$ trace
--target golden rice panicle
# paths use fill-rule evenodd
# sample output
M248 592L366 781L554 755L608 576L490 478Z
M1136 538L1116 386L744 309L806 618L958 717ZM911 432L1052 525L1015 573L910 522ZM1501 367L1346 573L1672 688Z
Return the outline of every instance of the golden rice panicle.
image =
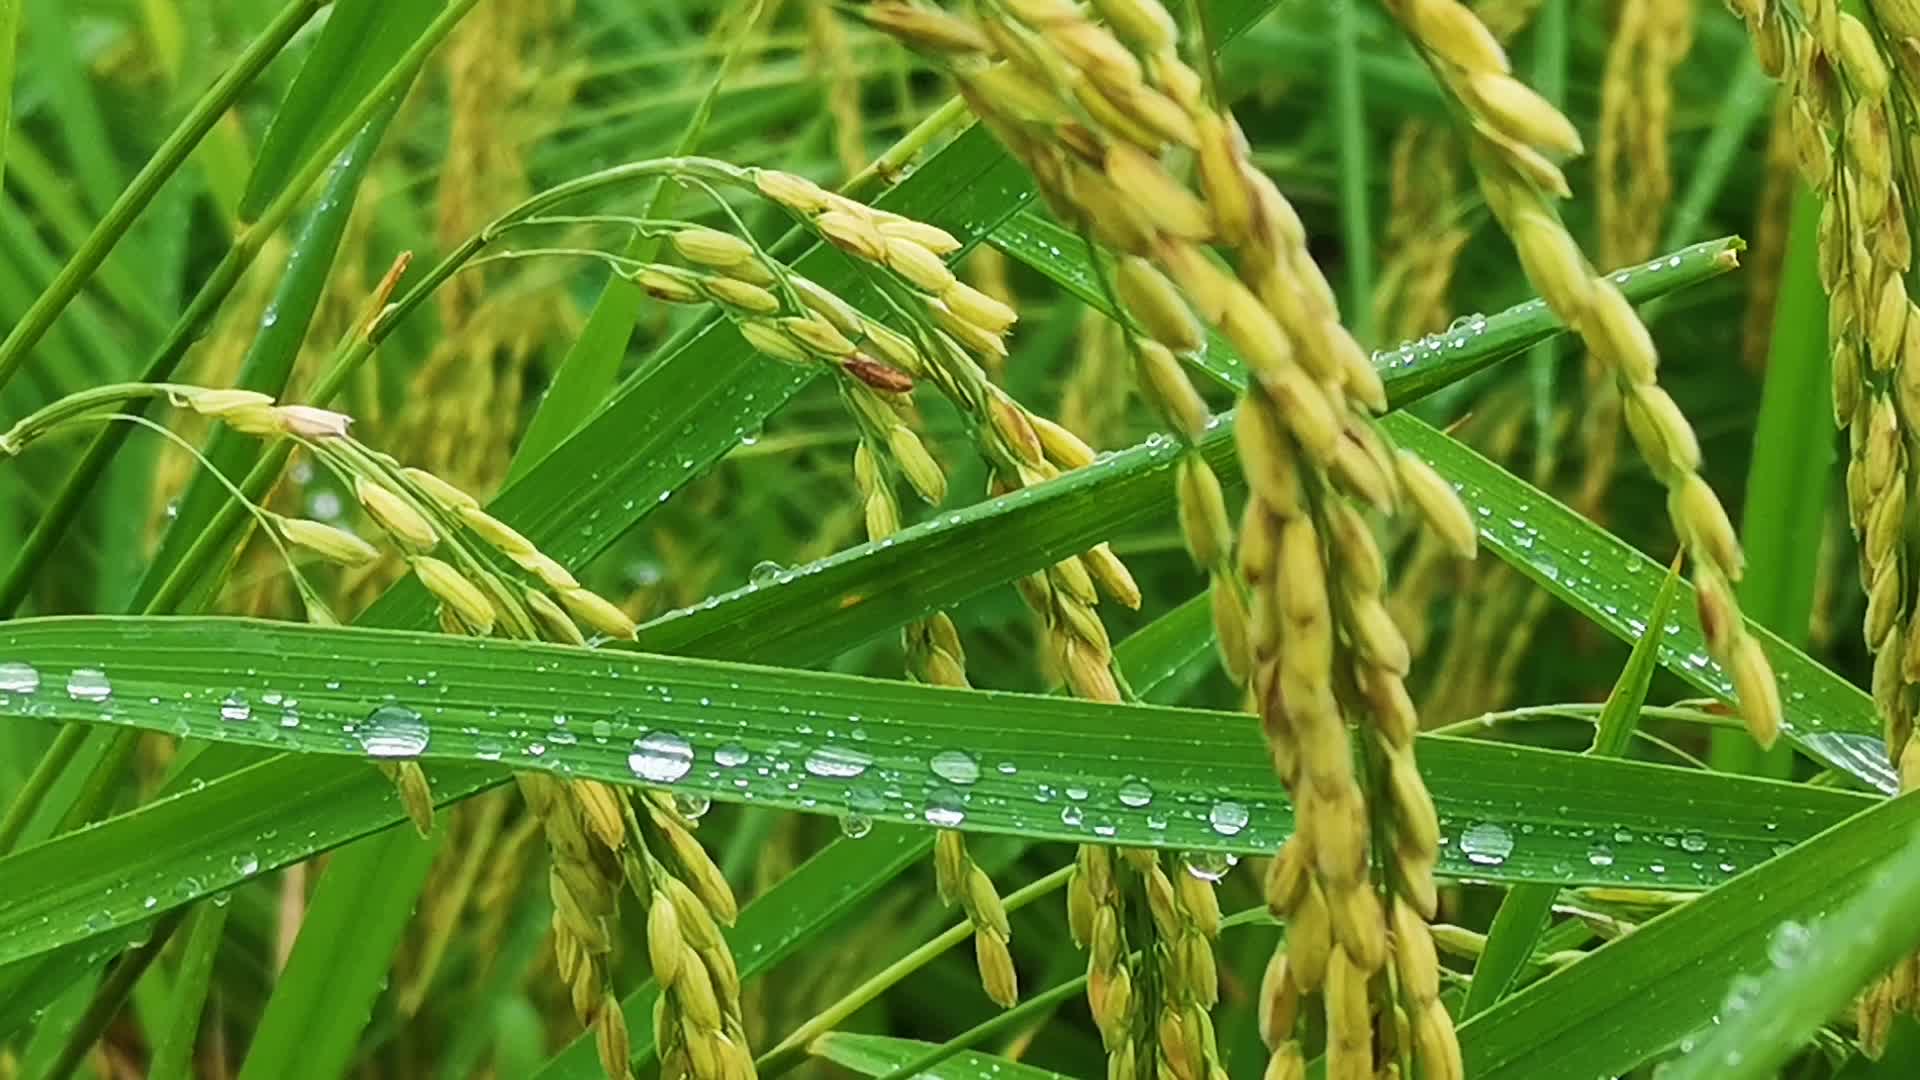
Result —
M723 876L691 833L692 822L679 813L668 794L649 790L638 800L645 814L628 817L629 831L638 839L620 852L626 878L646 908L648 962L664 992L656 1006L656 1035L661 1039L662 1063L686 1076L721 1079L756 1075L741 1013L739 969L719 929L734 922L738 906ZM665 861L656 855L656 847L668 852Z
M1017 312L1004 301L961 280L947 264L946 257L960 250L962 244L948 232L928 223L907 219L825 190L793 174L764 169L752 170L752 180L761 194L795 214L826 241L853 256L885 270L919 295L932 321L972 351L1001 360L1008 354L1004 339L1017 320Z
M1734 677L1744 721L1757 741L1770 746L1780 726L1779 698L1767 662L1758 645L1750 645L1731 587L1741 572L1740 550L1718 500L1698 477L1700 447L1689 423L1656 382L1657 355L1647 329L1613 283L1596 274L1542 193L1566 195L1566 183L1551 159L1580 150L1578 135L1560 113L1511 77L1505 55L1473 14L1456 0L1389 0L1388 6L1470 117L1475 135L1471 156L1490 209L1514 244L1527 275L1549 305L1579 334L1594 361L1611 374L1622 396L1630 435L1658 478L1667 486L1674 527L1694 562L1694 578L1711 653Z
M974 930L976 960L985 993L997 1004L1010 1008L1018 999L1018 978L1009 946L1011 929L1004 905L988 876L970 856L963 833L943 829L936 838L935 865L937 892L945 904L959 904ZM908 624L902 631L908 670L917 680L933 685L963 688L970 686L965 671L965 653L953 622L943 611ZM883 464L887 455L865 439L855 448L854 475L863 500L869 541L880 541L892 535L899 525L899 510Z
M1199 137L1193 120L1174 96L1192 97L1192 74L1172 50L1172 20L1155 0L1107 5L1120 37L1064 4L1020 5L987 26L988 36L1021 43L1011 68L994 69L1007 78L1024 63L1027 88L1042 98L1061 72L1075 76L1071 93L1096 123L1084 126L1071 109L1036 106L993 117L990 110L1007 99L979 83L991 75L976 71L958 73L964 84L975 79L970 98L999 130L1038 127L1033 139L1012 141L1049 191L1050 203L1123 253L1113 266L1112 287L1129 319L1126 341L1142 394L1179 438L1192 445L1206 429L1209 411L1175 357L1205 347L1205 333L1179 288L1151 261L1158 238L1183 241L1206 237L1214 227L1201 200L1166 169L1157 156L1173 145L1195 146ZM1231 573L1232 526L1217 504L1218 480L1197 452L1182 457L1179 495L1189 552L1209 575L1225 668L1237 678L1245 677L1245 604ZM1078 142L1083 156L1058 161L1041 155L1063 137ZM1149 55L1144 65L1130 48Z
M1876 30L1836 4L1807 5L1802 23L1776 5L1750 0L1738 6L1766 69L1785 80L1788 137L1800 173L1823 200L1815 262L1828 299L1834 417L1848 434L1847 501L1866 606L1862 635L1874 658L1871 687L1889 753L1905 792L1920 782L1920 746L1914 738L1915 687L1920 685L1920 628L1907 526L1910 450L1920 409L1920 326L1906 280L1913 259L1909 220L1916 146L1895 118L1920 86L1920 9L1907 2L1871 5ZM1863 993L1857 1004L1861 1046L1877 1057L1896 1012L1912 1008L1915 962L1911 957ZM1757 644L1748 639L1746 664L1731 673L1751 682L1762 660Z
M1602 78L1599 130L1595 147L1597 248L1602 265L1622 266L1651 257L1673 189L1668 149L1673 99L1672 76L1690 49L1695 6L1650 0L1628 0L1619 8Z

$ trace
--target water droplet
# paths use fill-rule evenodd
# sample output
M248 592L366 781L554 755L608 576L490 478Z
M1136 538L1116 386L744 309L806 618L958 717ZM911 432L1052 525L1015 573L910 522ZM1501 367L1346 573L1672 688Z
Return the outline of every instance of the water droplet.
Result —
M693 753L686 740L670 732L656 731L634 741L634 752L627 757L629 765L634 774L642 779L658 783L671 783L684 777L691 769Z
M870 756L855 750L831 746L815 748L805 759L804 766L807 772L815 776L826 778L849 779L862 775L872 762Z
M681 791L675 793L674 800L677 810L688 819L697 821L711 809L711 797L703 792L691 792Z
M232 869L242 877L249 877L258 872L260 868L260 862L257 856L251 853L234 854L230 862Z
M940 788L930 794L924 813L925 820L931 824L943 827L956 827L964 822L966 816L962 794L952 789Z
M0 693L34 694L38 691L40 683L39 673L31 664L15 661L0 664Z
M1222 800L1213 804L1208 815L1208 821L1214 832L1223 836L1233 836L1242 831L1248 823L1250 815L1245 806L1237 802L1229 800Z
M1687 833L1680 840L1680 847L1688 852L1697 853L1706 850L1709 841L1702 833Z
M873 823L871 817L863 813L855 812L847 812L839 818L841 834L850 839L859 839L869 834Z
M244 694L236 692L229 695L222 703L220 709L220 715L223 720L231 722L246 722L251 719L251 705Z
M381 758L413 758L423 752L429 741L430 732L426 723L419 713L403 705L388 703L378 707L369 714L363 727L357 734L360 744L368 755Z
M1597 867L1604 867L1611 866L1614 861L1614 856L1610 848L1604 845L1596 845L1588 852L1588 861L1590 865Z
M932 758L929 764L932 771L946 781L959 785L971 785L979 779L980 771L977 761L965 751L954 749L939 751Z
M72 671L67 684L67 692L73 700L97 702L105 700L111 695L112 689L107 676L100 669L83 668Z
M1062 807L1060 816L1062 824L1076 829L1081 826L1083 819L1083 811L1078 805L1068 804Z
M1125 806L1133 808L1145 807L1152 801L1153 793L1151 786L1145 779L1137 777L1128 777L1120 786L1117 793L1119 801Z
M749 752L743 747L735 743L726 743L715 749L713 757L716 763L723 767L730 768L745 764L749 759Z
M1186 852L1181 855L1182 865L1189 875L1208 882L1217 882L1223 879L1237 863L1237 857L1231 854L1215 852Z
M780 563L770 560L763 560L754 565L749 574L749 580L753 585L762 586L773 584L779 580L785 568Z
M1513 850L1514 843L1510 834L1502 826L1492 823L1480 823L1467 828L1460 838L1460 849L1474 864L1498 866L1504 863Z
M1750 975L1743 974L1734 976L1729 982L1727 992L1722 1004L1722 1013L1730 1015L1737 1015L1749 1011L1756 1002L1764 984L1757 978Z
M1769 959L1776 968L1787 969L1797 966L1806 956L1812 944L1812 934L1806 926L1793 920L1786 920L1777 925L1769 935L1767 948Z

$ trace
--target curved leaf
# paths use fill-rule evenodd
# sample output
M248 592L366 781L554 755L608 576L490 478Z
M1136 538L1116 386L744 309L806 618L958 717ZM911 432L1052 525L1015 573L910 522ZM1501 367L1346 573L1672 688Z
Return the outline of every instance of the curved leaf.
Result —
M1234 714L939 687L713 661L422 634L213 619L79 618L25 619L0 626L0 657L31 657L41 680L37 693L8 695L0 717L61 719L132 726L204 739L342 757L334 763L281 758L151 805L102 827L68 834L0 860L0 963L39 953L197 898L326 846L290 823L320 812L371 832L400 819L392 794L366 757L421 751L442 799L495 782L507 766L705 793L717 799L1031 837L1252 854L1273 851L1292 823L1252 721ZM1471 878L1706 887L1867 804L1849 793L1430 736L1421 749L1446 832L1443 873ZM1118 793L1132 778L1150 778L1151 799Z

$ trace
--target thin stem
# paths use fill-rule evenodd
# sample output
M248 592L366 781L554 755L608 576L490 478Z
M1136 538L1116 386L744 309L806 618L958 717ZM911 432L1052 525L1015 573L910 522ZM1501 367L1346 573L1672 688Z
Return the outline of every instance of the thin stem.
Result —
M238 59L236 63L205 92L112 205L74 255L0 343L0 385L4 385L63 310L70 303L158 191L271 60L328 0L292 0ZM9 15L17 5L16 0L0 0Z
M922 151L946 134L971 122L971 114L963 100L957 96L949 99L842 186L840 193L855 200L868 201L867 194L883 183L894 181L897 173Z
M189 347L198 339L269 238L288 219L340 151L383 110L390 110L434 49L478 0L455 0L442 11L403 56L315 153L254 223L241 232L152 357L138 382L159 383L169 378ZM0 585L0 617L11 617L25 598L42 562L67 531L83 500L125 440L127 429L109 426L93 442L36 523ZM5 380L4 344L0 344L0 381Z
M91 729L86 724L68 724L59 729L52 744L36 763L32 771L0 820L0 855L8 854L15 848L28 823L42 804L47 794L85 743Z
M1334 107L1338 139L1342 241L1346 272L1346 307L1353 333L1363 346L1374 343L1371 300L1374 286L1374 249L1371 218L1369 145L1366 118L1365 84L1360 73L1357 0L1334 0Z
M812 1017L756 1062L756 1070L764 1080L770 1080L791 1070L805 1059L808 1045L813 1039L831 1029L942 953L968 939L974 931L970 922L963 920L879 972ZM1010 913L1064 886L1074 869L1069 865L1054 871L1007 896L1004 904Z
M148 942L121 958L96 990L85 1011L72 1030L59 1056L44 1075L45 1080L62 1080L71 1075L117 1014L134 985L158 957L191 907L182 906L156 918Z

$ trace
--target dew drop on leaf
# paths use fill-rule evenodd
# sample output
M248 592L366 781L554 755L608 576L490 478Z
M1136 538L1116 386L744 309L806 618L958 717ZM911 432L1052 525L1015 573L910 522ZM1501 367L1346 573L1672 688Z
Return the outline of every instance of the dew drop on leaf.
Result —
M821 746L810 752L804 762L804 767L809 774L823 778L850 779L862 775L871 763L871 758L862 752L833 746Z
M1460 849L1470 862L1480 865L1497 866L1503 864L1512 852L1514 845L1512 837L1504 827L1490 822L1473 825L1466 829L1460 838Z
M106 700L112 693L111 684L103 671L93 668L80 668L71 673L67 685L68 696L74 700L96 702Z
M932 772L950 783L961 785L971 785L979 779L980 771L977 761L967 752L956 749L948 749L936 753L929 762Z
M415 758L426 749L430 737L428 725L418 712L404 705L389 702L374 709L356 734L362 747L369 756L380 758Z
M634 742L634 752L629 755L628 763L633 773L641 779L658 783L670 783L681 779L690 771L693 757L691 748L685 739L671 732L655 731Z
M676 809L688 819L697 821L711 809L711 799L705 792L675 792L674 799Z
M39 672L31 664L17 661L0 663L0 693L19 694L32 694L38 691L40 684Z
M956 827L965 821L966 815L961 794L951 789L939 788L930 794L924 813L927 823L946 828Z
M1227 853L1209 852L1188 852L1181 855L1181 862L1188 874L1198 879L1209 882L1217 882L1223 879L1237 863L1237 857Z
M1208 815L1208 821L1214 832L1223 836L1233 836L1242 831L1249 822L1250 814L1245 806L1232 800L1222 800L1215 803L1211 808Z

